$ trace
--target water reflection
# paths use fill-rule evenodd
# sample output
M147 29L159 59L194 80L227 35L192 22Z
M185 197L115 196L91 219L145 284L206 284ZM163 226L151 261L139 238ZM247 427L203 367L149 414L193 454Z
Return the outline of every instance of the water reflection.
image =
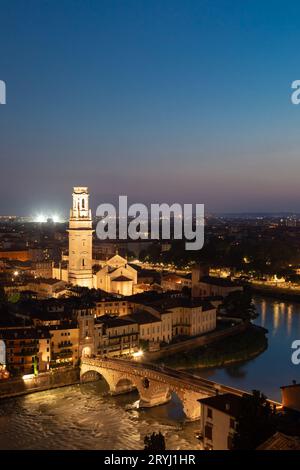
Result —
M272 335L274 336L276 333L278 329L280 321L279 304L277 303L276 302L273 306L273 326Z
M138 410L135 405L139 394L134 393L113 397L103 396L103 385L99 382L62 388L3 401L0 410L0 449L107 449L111 450L120 449L142 449L145 435L154 432L162 431L166 438L167 448L171 450L182 449L199 449L199 441L195 438L200 428L198 423L184 423L182 406L177 396L174 396L169 404L145 410Z
M266 317L267 308L266 310L267 305L265 300L262 300L261 305L261 326L264 327L265 327Z
M287 310L287 330L288 336L290 336L292 331L292 321L293 307L292 305L288 305Z
M292 351L291 346L293 340L300 339L300 304L280 302L271 299L256 297L255 304L259 315L255 323L264 327L268 330L268 349L254 359L247 361L240 365L236 366L236 370L232 371L232 366L228 367L212 369L205 371L199 369L195 372L200 376L204 376L213 380L245 390L259 389L272 399L281 400L280 386L290 384L294 379L300 382L300 366L292 365L291 358Z

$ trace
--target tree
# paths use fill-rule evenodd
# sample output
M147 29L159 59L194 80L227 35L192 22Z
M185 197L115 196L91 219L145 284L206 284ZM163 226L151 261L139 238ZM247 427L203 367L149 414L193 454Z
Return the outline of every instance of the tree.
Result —
M254 305L252 301L252 294L248 291L235 291L228 294L225 298L223 302L222 307L225 311L228 316L236 317L241 318L244 320L249 320L253 319L257 317L257 313Z
M233 438L233 450L255 450L260 444L264 442L276 432L277 422L276 411L267 400L266 396L259 391L253 390L252 395L244 395L241 399L241 406L239 415L237 419L237 423L236 432Z
M144 450L156 450L161 451L166 449L165 444L165 439L162 433L161 432L155 433L154 432L150 435L146 435L144 439L144 443L145 445Z

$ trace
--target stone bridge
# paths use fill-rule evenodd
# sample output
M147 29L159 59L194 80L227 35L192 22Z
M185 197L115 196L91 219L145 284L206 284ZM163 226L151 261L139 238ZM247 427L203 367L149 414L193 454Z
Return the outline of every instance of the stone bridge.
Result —
M129 392L135 389L139 392L140 400L140 407L151 407L167 403L171 398L171 394L175 392L181 401L185 415L190 420L200 419L200 405L197 400L203 398L226 392L234 393L241 396L245 392L194 376L185 372L172 369L162 366L122 359L112 358L86 358L82 358L80 377L82 381L90 380L95 372L101 375L108 383L111 394L119 394Z

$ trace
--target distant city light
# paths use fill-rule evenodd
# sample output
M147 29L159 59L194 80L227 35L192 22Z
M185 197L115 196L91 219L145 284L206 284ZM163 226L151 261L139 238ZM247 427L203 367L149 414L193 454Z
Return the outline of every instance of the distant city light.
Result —
M43 214L39 214L35 217L34 221L38 223L43 223L47 222L47 219L45 215Z
M60 222L60 218L58 214L54 214L51 216L51 220L52 219L54 223L58 223Z
M13 275L16 276L20 275L18 274L20 273L16 270L17 271L14 271Z
M48 220L52 220L54 223L58 223L62 222L62 219L57 213L51 214L38 213L34 218L34 222L39 223L47 223Z

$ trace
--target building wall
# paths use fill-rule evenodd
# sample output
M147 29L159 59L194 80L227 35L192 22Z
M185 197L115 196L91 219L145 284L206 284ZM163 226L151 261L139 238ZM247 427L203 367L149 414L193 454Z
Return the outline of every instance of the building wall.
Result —
M68 269L59 267L53 267L52 270L52 278L60 280L63 280L64 282L68 282L68 275L69 277Z
M111 357L116 356L129 355L133 353L138 350L139 344L139 339L138 324L131 324L127 326L121 326L109 328L102 329L102 336L100 333L98 336L99 341L98 346L98 353Z
M163 313L161 316L161 320L162 324L161 329L161 341L168 343L172 340L172 313Z
M93 277L93 282L94 288L101 289L107 292L119 294L124 295L132 295L134 291L134 287L137 283L137 271L133 268L127 264L127 260L116 254L114 257L106 261L101 262L102 267ZM116 279L121 276L123 276L129 279L129 281L116 281Z
M95 333L95 316L94 309L90 308L85 309L77 310L77 318L79 329L79 358L83 356L90 356L96 353L96 349L95 342L96 344Z
M96 303L96 316L101 316L107 314L116 314L120 316L125 315L127 315L131 310L127 301L119 301L113 300L111 301L101 301Z
M126 296L132 295L133 293L133 281L116 281L112 280L111 283L111 292L114 293Z
M162 341L162 322L159 320L152 323L141 324L139 327L140 337L140 339L151 342L156 342L158 343Z
M0 260L1 258L13 260L26 261L30 260L30 257L29 250L17 250L15 251L11 250L7 251L0 251Z
M284 387L281 388L282 398L282 405L285 407L290 408L296 410L300 412L300 383Z
M208 310L203 311L201 306L197 307L175 307L170 309L172 316L172 327L173 331L172 333L173 337L180 335L194 336L202 334L207 332L212 331L216 328L216 309Z
M26 337L22 337L19 332L17 337L8 339L2 338L5 344L6 354L6 363L7 369L15 375L32 374L34 371L34 367L36 364L37 371L40 372L47 370L49 368L50 344L50 338L40 338L37 332L34 328L27 328L33 332ZM16 328L15 331L18 332L18 328ZM11 328L6 329L11 331Z
M59 327L50 329L51 341L51 366L61 365L66 363L76 365L79 358L79 328L63 328Z
M229 446L230 442L229 435L232 440L234 433L234 427L230 427L235 425L235 419L229 415L218 410L209 407L201 403L201 430L203 437L203 445L204 449L213 450L229 450ZM212 438L208 437L209 431L208 433L207 428L211 428L211 432ZM209 417L209 409L212 414L212 417Z

